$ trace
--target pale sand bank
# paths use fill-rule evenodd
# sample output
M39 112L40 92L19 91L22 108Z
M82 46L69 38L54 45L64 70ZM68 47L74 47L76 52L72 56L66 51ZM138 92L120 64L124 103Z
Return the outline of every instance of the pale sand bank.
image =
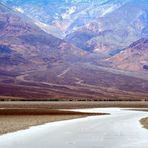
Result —
M97 116L77 119L50 123L44 125L33 127L29 129L8 134L0 136L0 147L5 148L44 148L50 147L57 148L61 147L66 148L83 148L81 147L90 148L99 148L97 147L104 148L147 148L148 131L142 127L139 121L142 118L146 117L148 114L147 112L135 111L122 110L118 108L104 108L102 109L94 109L78 110L76 111L89 112L106 112L111 113L111 115L103 116Z
M20 130L25 129L26 129L32 126L39 125L46 123L58 121L71 119L80 118L88 116L101 115L105 115L102 113L103 114L95 113L86 113L67 111L58 110L44 109L28 109L30 108L24 109L20 108L14 109L2 109L1 107L0 112L0 134L3 134Z

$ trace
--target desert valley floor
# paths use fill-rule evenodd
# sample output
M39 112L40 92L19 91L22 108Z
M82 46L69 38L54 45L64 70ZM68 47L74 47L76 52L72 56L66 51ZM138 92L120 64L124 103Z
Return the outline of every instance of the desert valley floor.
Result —
M147 148L148 131L142 127L139 121L142 118L148 116L148 113L144 111L142 112L140 111L126 110L119 108L98 108L96 109L80 109L74 111L87 112L96 112L109 113L112 115L100 116L96 116L64 121L49 123L44 125L33 127L29 129L13 133L0 136L0 147L7 148L41 148L39 147L45 148L49 147L56 148L62 147L67 148L83 148L81 147L90 148L98 148L96 147L105 148Z
M38 148L42 147L45 148L49 147L56 148L62 147L67 148L83 148L81 147L90 148L109 148L147 148L148 131L146 128L148 124L147 120L148 114L148 102L0 102L0 119L6 120L9 118L10 123L6 122L3 125L10 127L10 125L15 127L14 123L20 125L24 123L24 120L26 120L25 127L20 127L17 129L8 131L12 133L4 134L0 136L0 147L5 148ZM0 122L0 126L2 127L2 122ZM64 120L60 121L57 120ZM59 121L55 122L52 121Z

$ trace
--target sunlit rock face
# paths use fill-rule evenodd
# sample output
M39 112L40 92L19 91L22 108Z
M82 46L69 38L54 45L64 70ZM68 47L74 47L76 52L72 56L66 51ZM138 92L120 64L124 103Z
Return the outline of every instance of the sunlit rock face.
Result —
M80 98L100 99L115 98L126 99L130 98L135 99L144 98L147 96L148 88L147 65L148 67L147 58L147 2L141 1L134 3L134 1L98 1L82 1L37 1L33 0L25 1L12 1L8 0L4 6L0 1L0 95L5 96L27 98L56 98L65 100L73 98L76 100Z
M85 50L96 53L102 53L109 54L112 50L121 49L126 47L133 42L139 39L148 35L148 16L147 12L148 8L148 0L141 0L137 1L133 0L98 0L100 1L94 0L62 0L64 1L59 0L53 1L55 0L31 0L27 1L13 0L3 0L7 3L15 9L15 10L25 14L33 19L33 21L45 31L54 35L60 38L64 38L68 41Z
M107 53L107 54L117 49L122 49L126 47L133 42L134 42L139 39L148 35L147 28L148 28L147 24L148 20L148 14L147 12L148 8L148 4L146 3L142 3L142 1L135 3L131 1L108 13L103 16L96 18L91 22L86 23L75 31L67 35L65 39L71 42L79 47L89 51L101 53Z
M125 51L130 44L148 36L148 0L141 0L137 1L133 0L90 0L92 1L86 0L28 0L24 1L16 0L3 0L6 4L12 8L17 12L21 13L30 17L34 23L46 32L64 40L89 53L93 53L99 56L112 57L115 59L120 59L115 57L121 56L122 51ZM2 30L4 25L1 21L0 25ZM118 65L119 60L116 61L114 60L117 65ZM123 69L128 69L126 64ZM80 55L84 55L82 52ZM140 69L136 67L135 69Z
M40 27L45 27L45 25L48 25L48 29L47 27L46 30L50 30L53 33L60 36L61 37L63 37L70 33L87 24L95 20L99 17L103 17L108 14L119 8L127 2L130 0L123 1L121 0L115 0L111 1L107 0L102 0L98 1L94 0L90 1L86 0L78 0L80 1L72 0L62 0L64 1L59 0L53 1L55 0L31 0L27 1L13 0L2 0L4 1L18 11L26 14L30 17L32 18L39 23L40 22L45 24Z
M84 50L100 54L101 53L109 54L113 50L120 49L124 48L133 42L143 37L148 35L148 27L147 22L148 20L147 15L148 5L148 1L144 0L140 0L135 2L134 0L99 0L101 1L93 0L92 1L86 0L62 0L64 1L58 0L54 1L48 0L31 0L27 1L13 0L2 0L16 10L32 18L35 24L37 25L45 31L59 38L63 38L69 42Z
M13 69L17 71L25 71L38 68L39 67L44 68L53 63L55 63L62 60L66 60L67 62L67 58L73 58L81 56L84 52L80 49L77 48L70 44L69 44L62 40L44 32L38 27L34 24L32 20L31 20L25 16L1 4L0 5L0 61L0 65L4 65L2 66L4 67L1 66L0 69Z
M148 38L143 38L133 43L127 48L126 48L120 53L109 59L108 60L112 62L114 68L131 71L147 72L148 68Z
M34 23L47 32L59 38L65 39L67 41L86 51L93 52L99 54L105 54L109 55L113 51L119 49L121 50L137 40L148 35L148 24L147 26L148 16L147 12L148 8L148 1L144 0L140 0L135 2L134 0L94 0L88 1L90 0L58 0L54 1L48 0L31 0L27 1L13 0L2 0L6 3L15 9L15 10L25 14L33 19Z

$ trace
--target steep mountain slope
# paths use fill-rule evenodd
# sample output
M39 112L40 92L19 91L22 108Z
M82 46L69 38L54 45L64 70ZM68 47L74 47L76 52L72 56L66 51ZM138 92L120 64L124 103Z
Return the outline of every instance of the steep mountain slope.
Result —
M38 74L38 68L42 71L46 71L47 69L53 65L57 65L61 63L64 65L64 62L69 63L78 59L85 53L81 50L68 43L57 38L44 32L39 28L29 19L21 14L14 11L2 4L0 4L0 78L1 84L4 88L5 83L7 85L12 83L14 85L18 85L17 76L21 77L24 73L28 75L29 73L33 71L37 74ZM2 91L2 86L1 88L1 95L6 93L5 92L9 94L9 90Z
M30 21L28 18L7 8L2 5L0 5L0 27L1 25L0 32L1 33L0 40L0 46L2 54L1 56L4 58L10 55L12 58L18 55L18 57L28 61L27 69L29 67L29 65L33 66L37 66L44 65L44 64L58 62L62 60L67 60L67 58L75 58L79 56L84 53L83 51L55 37L44 32ZM12 61L14 60L10 58L11 62ZM11 63L10 61L10 65L14 63ZM24 69L23 67L22 65L22 69Z
M2 0L5 2L9 5L11 6L18 11L25 14L35 20L36 24L37 24L42 28L48 31L51 31L53 34L58 35L61 37L63 37L68 34L76 30L81 27L99 17L102 17L111 12L117 9L124 4L130 0L121 1L123 0L111 0L113 1L107 0L98 0L100 1L92 0L79 0L75 1L69 0L60 0L62 1L57 0L53 1L54 0L28 0L24 1L16 0Z
M88 0L84 1L80 0L76 1L66 0L58 1L60 0L31 0L23 1L15 0L17 1L11 0L3 0L18 11L25 14L33 19L36 24L42 28L42 29L68 41L85 50L92 52L98 53L109 54L115 50L119 50L126 47L133 42L139 39L148 35L148 24L147 26L148 20L148 0L137 0L139 1L131 0L100 0L98 1L94 0L90 1Z
M0 7L0 77L0 98L5 99L23 99L21 100L30 99L61 99L65 100L67 99L71 100L76 99L94 99L98 100L107 99L135 99L145 99L148 95L148 79L147 75L140 75L136 73L124 72L108 68L100 67L95 64L100 61L96 57L96 55L90 54L64 41L46 33L36 26L33 21L26 17L21 13L16 12L6 7L1 4Z
M131 71L135 71L146 72L148 69L148 38L143 38L133 43L127 48L124 49L121 53L116 55L109 59L107 60L111 62L112 62L113 67L119 69Z
M85 25L73 32L67 35L66 40L74 44L79 47L92 52L103 53L109 54L115 50L119 50L126 47L133 42L139 39L148 35L147 33L148 25L148 1L142 1L144 0L135 1L137 2L131 0L117 9L116 9L109 13L101 17L96 18L91 22L86 23Z

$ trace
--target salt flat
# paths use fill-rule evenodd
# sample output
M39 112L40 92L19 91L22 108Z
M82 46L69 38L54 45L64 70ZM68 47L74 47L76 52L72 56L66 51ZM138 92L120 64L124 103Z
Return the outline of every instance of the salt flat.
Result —
M148 148L148 130L144 129L138 121L142 118L148 116L148 112L132 111L124 110L117 108L103 108L99 109L88 109L78 110L76 111L91 112L100 112L111 113L111 115L101 116L90 117L65 121L61 121L47 124L39 126L33 127L27 130L24 130L0 136L0 148L58 148Z

